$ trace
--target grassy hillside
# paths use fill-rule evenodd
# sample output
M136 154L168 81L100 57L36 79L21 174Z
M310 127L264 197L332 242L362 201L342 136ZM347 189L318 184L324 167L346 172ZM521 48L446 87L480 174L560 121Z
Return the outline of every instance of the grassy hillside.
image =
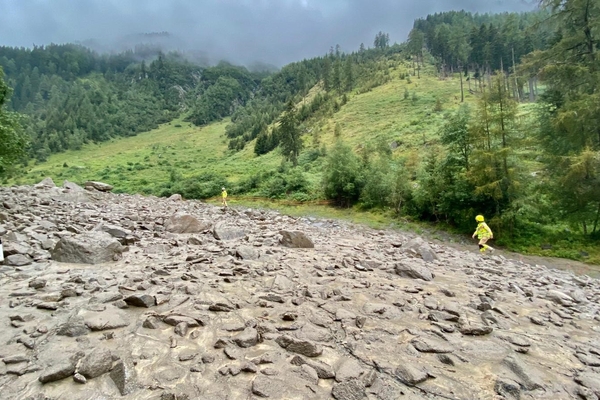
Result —
M254 156L252 142L241 152L228 151L225 130L228 120L200 128L181 121L176 121L133 137L115 139L105 143L84 145L81 151L70 151L50 156L46 162L30 165L23 174L9 183L20 184L35 183L49 175L56 181L68 180L81 183L87 180L100 180L113 184L117 191L134 193L157 194L161 184L168 182L172 174L188 177L202 173L214 173L224 176L228 182L234 183L260 173L273 170L281 164L281 158L277 150L259 157ZM441 80L431 74L418 78L400 79L400 75L405 72L404 67L392 67L392 77L391 81L368 92L350 95L347 103L336 112L321 119L308 122L321 132L317 145L309 132L304 136L306 152L314 146L329 146L333 143L335 126L339 123L343 140L356 147L379 138L399 144L394 153L406 155L436 142L437 132L444 121L444 112L459 107L460 88L458 78ZM320 178L318 168L307 171L307 178L317 186ZM440 99L444 111L434 112L436 99ZM474 97L466 93L466 102L472 101ZM408 98L403 98L406 88L410 94Z

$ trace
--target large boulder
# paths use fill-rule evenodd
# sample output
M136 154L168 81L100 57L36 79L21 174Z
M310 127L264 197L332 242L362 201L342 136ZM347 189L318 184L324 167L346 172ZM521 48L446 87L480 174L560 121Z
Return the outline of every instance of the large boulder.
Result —
M395 266L395 271L399 276L414 279L421 279L427 281L433 280L434 276L432 272L427 268L423 266L419 265L415 263L408 264L404 263L397 263Z
M109 234L105 232L89 232L69 237L63 237L56 245L51 254L53 260L63 262L93 264L115 261L120 258L124 248L119 242Z
M32 259L29 256L21 254L15 254L13 255L7 256L4 261L5 266L6 265L13 266L23 266L28 265L32 263Z
M293 248L314 248L314 244L311 239L306 236L303 232L299 231L292 231L282 230L279 232L282 236L280 241L283 246Z
M111 352L107 349L96 348L82 359L77 372L88 379L92 379L110 371L113 364Z
M83 191L84 189L80 186L75 183L65 180L63 183L63 188L66 189L73 191Z
M122 396L128 395L137 389L137 374L132 362L128 360L119 360L115 366L110 373L110 376L119 390Z
M47 177L37 184L33 186L37 189L50 188L52 188L57 187L52 179L53 178Z
M203 232L210 229L212 225L210 222L204 221L199 220L193 216L189 214L181 213L177 213L167 220L165 224L165 228L168 232L175 233L198 233Z
M421 238L417 237L408 242L408 243L402 246L404 251L421 257L425 262L430 262L440 259L437 255L433 250L430 245Z
M93 181L87 181L85 184L85 189L88 190L95 190L103 192L108 192L112 191L113 187L112 185L101 182Z

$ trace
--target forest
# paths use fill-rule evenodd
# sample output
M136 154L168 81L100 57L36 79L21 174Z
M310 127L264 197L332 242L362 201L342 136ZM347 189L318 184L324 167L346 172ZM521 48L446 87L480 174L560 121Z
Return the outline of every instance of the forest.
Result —
M4 142L13 146L9 157L0 152L0 163L4 172L35 159L43 162L50 154L116 138L134 135L180 118L199 127L227 118L225 134L230 155L252 144L255 158L278 151L283 161L274 186L275 176L254 176L236 184L235 193L281 198L299 193L295 198L329 199L341 207L391 211L399 217L446 224L465 233L472 228L474 214L485 213L492 228L501 232L507 243L527 245L531 240L600 240L600 67L597 56L600 43L600 3L587 0L542 0L540 10L531 13L473 14L462 11L438 13L416 20L406 43L390 44L388 34L379 32L372 43L348 54L336 46L322 56L289 64L277 71L253 70L223 62L214 66L193 64L180 54L138 49L115 55L100 55L77 45L48 45L31 49L0 47L0 61L6 85L0 86L0 134ZM437 133L437 143L418 152L418 159L395 156L388 143L366 137L364 146L352 147L345 142L342 128L335 126L335 142L325 149L318 137L324 119L339 111L350 99L386 84L400 67L400 79L417 82L423 73L432 73L440 79L460 79L460 108L446 111L437 103L432 112L444 114L445 123ZM188 197L209 197L215 193L187 191L195 178L175 179L156 194L167 195L177 190ZM418 94L404 91L404 100L418 103ZM319 185L311 184L310 174L318 175ZM476 100L465 102L465 91Z

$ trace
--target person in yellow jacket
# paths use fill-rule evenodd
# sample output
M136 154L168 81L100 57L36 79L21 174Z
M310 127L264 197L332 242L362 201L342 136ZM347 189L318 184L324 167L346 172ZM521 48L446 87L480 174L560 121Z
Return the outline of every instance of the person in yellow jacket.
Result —
M227 196L227 192L225 188L226 187L222 187L222 205L225 207L227 207L227 201L226 203Z
M490 246L486 244L489 239L493 239L493 233L489 227L485 222L483 215L477 215L475 219L478 223L477 227L475 231L472 236L474 239L476 235L479 240L479 248L482 255L487 250L494 253L494 249Z

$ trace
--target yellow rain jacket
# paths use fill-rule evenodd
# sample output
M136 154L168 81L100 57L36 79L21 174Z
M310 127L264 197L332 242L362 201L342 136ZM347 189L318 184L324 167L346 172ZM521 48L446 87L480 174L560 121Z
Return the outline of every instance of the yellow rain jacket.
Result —
M477 235L478 239L487 238L492 238L493 234L491 230L488 225L484 222L480 222L477 226L475 233Z
M225 199L227 198L227 192L228 191L224 190L222 192L222 198Z

